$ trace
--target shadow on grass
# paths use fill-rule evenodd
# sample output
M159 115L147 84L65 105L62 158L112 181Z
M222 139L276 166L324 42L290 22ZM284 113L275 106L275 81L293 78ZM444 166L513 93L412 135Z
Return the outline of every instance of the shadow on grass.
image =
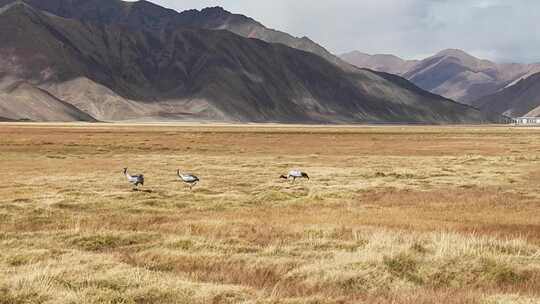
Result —
M154 191L150 189L143 189L145 190L137 189L132 189L133 192L149 193L153 193Z

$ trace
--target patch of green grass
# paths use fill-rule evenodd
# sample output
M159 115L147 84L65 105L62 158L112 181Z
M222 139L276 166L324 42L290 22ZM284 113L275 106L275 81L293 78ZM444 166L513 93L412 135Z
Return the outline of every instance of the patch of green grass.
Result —
M256 195L251 201L253 203L259 204L277 202L281 202L289 200L295 197L289 193L279 190L267 190Z
M21 254L15 254L17 255L12 255L7 257L6 259L6 263L10 266L15 267L26 265L32 263L33 260L35 260L34 256Z
M104 251L116 249L122 247L135 245L147 242L151 240L151 236L144 234L123 235L103 234L98 234L96 235L83 236L72 238L69 242L69 244L83 250L90 251Z
M0 304L37 304L46 303L49 299L47 296L41 295L34 291L28 290L24 292L20 292L16 293L6 287L0 287Z
M452 259L445 262L438 266L436 270L432 273L426 276L426 282L430 285L436 288L454 287L458 288L469 283L473 284L474 280L474 276L460 267L458 260Z
M170 248L187 251L193 248L195 244L194 243L192 240L178 240L180 241L176 241L169 246Z
M483 275L484 279L488 281L493 282L498 286L505 285L516 285L523 282L527 279L527 275L519 273L507 264L490 259L481 259L481 268Z
M422 283L423 281L418 273L418 269L419 265L417 260L411 255L403 253L393 257L384 257L383 262L386 267L391 274L400 278L408 280L415 283Z
M421 255L428 253L429 251L422 243L416 242L410 247L411 252L412 251L418 254L423 254Z

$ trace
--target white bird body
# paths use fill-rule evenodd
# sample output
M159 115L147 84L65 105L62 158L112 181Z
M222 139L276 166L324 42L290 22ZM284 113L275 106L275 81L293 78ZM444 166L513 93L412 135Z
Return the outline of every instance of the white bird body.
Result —
M302 172L298 170L293 170L289 172L288 176L289 178L292 177L301 178L302 176Z
M129 183L130 183L136 187L137 187L140 185L144 186L144 175L140 174L141 175L130 175L127 168L124 168L124 174L126 177Z
M303 172L299 170L291 170L288 174L287 176L283 175L280 177L283 179L287 179L287 180L292 178L293 179L293 183L297 178L305 178L309 180L310 179L307 173Z
M180 173L180 170L177 170L177 174L178 176L182 181L190 186L190 189L197 184L200 180L198 177L192 174L184 174Z

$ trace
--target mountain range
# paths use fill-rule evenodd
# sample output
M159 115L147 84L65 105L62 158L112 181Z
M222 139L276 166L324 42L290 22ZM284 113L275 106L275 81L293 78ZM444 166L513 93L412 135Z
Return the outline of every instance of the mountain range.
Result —
M405 60L393 55L370 55L356 51L341 55L342 59L358 67L365 68L397 74L409 80L421 88L429 91L463 103L479 107L485 112L516 116L525 115L540 105L537 98L532 98L531 89L524 93L520 91L525 87L529 88L534 86L530 83L538 81L538 77L530 77L540 72L540 64L500 64L474 57L461 50L453 49L448 49L422 60ZM530 79L524 84L521 80Z
M173 28L184 27L214 30L226 30L247 38L256 38L271 43L278 43L316 54L343 68L351 70L353 67L307 37L298 38L281 31L270 29L253 19L243 15L230 13L221 7L210 7L199 11L194 9L181 12L177 12L143 0L134 2L128 2L116 0L25 0L23 1L35 8L52 13L59 16L97 24L116 24L137 30L147 30L157 33L165 27ZM0 6L12 3L19 0L0 0Z
M116 0L0 0L0 117L10 120L27 120L44 121L199 120L261 122L352 123L475 123L498 121L502 118L422 90L403 78L390 74L357 68L338 58L307 38L296 38L285 33L269 29L249 17L232 14L218 7L200 11L192 10L180 13L145 1L127 2Z

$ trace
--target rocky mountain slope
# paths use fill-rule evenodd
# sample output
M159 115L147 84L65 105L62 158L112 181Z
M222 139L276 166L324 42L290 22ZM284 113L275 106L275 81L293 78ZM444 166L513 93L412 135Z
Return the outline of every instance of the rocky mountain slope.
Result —
M153 120L182 119L269 122L299 122L340 123L344 122L457 123L495 122L499 117L486 115L477 110L426 92L399 77L365 70L348 71L314 54L291 48L281 44L270 44L260 40L244 38L231 32L181 26L174 12L144 1L129 3L112 0L40 0L38 7L47 9L47 13L20 1L12 2L0 9L0 81L6 89L17 83L24 83L55 98L58 103L71 106L82 113L68 112L74 117L84 114L81 120L133 120L148 119ZM47 106L32 106L39 113L31 117L20 114L17 118L41 120L71 120L44 112ZM13 113L0 111L2 117L13 118ZM3 89L7 97L15 96L13 91ZM52 10L65 17L53 15ZM8 104L3 98L1 106Z
M57 98L46 91L24 82L13 83L13 84L6 88L0 90L0 110L1 116L14 120L45 121L63 121L67 122L78 121L95 122L96 120L91 116L72 105Z
M189 10L179 13L173 10L165 8L147 1L128 2L117 0L25 0L23 1L38 9L45 11L67 18L72 18L87 22L106 24L120 24L133 29L159 31L165 28L172 28L185 27L215 30L227 30L247 38L256 38L271 43L280 43L298 49L316 54L345 69L355 69L350 65L307 37L298 38L284 32L270 29L253 19L243 15L231 13L220 7L213 7L200 10ZM1 6L21 0L0 0Z
M475 100L493 94L518 81L540 71L540 64L499 64L486 60L482 60L472 56L460 50L448 49L421 61L409 61L393 56L391 61L387 59L388 55L369 55L359 56L355 53L344 54L342 58L359 67L363 67L381 71L388 71L402 76L422 88L429 91L466 104L473 104Z
M482 98L474 102L474 105L486 112L492 112L506 115L512 117L519 117L523 116L540 117L540 72L531 76L521 80L514 84L494 94Z
M216 30L228 30L244 37L259 39L271 43L280 43L298 49L316 54L341 67L349 70L354 69L349 64L332 54L323 47L307 37L295 37L287 33L278 30L270 29L253 19L239 14L234 14L227 11L220 7L213 7L204 9L200 11L196 10L185 11L180 14L184 20L183 25Z

